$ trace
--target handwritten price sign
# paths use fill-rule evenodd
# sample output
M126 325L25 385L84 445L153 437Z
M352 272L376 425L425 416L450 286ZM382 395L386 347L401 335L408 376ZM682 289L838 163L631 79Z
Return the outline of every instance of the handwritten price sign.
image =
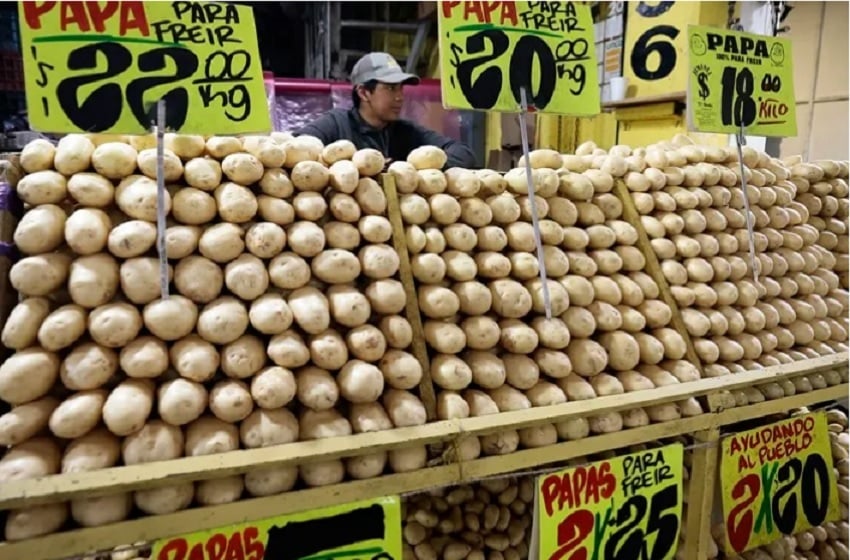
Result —
M723 438L721 465L722 504L727 536L727 550L736 554L775 541L782 535L791 535L840 518L838 493L832 463L831 451L826 414L821 412L793 418L763 427Z
M332 560L339 557L348 560L402 560L400 501L398 497L388 497L317 510L214 530L201 532L155 542L152 558L156 560L262 560L266 558L277 560Z
M670 560L675 557L681 524L682 492L683 445L675 444L658 449L627 455L581 467L574 468L538 478L538 517L540 558L551 560Z
M42 2L19 2L19 11L30 126L41 131L60 133L86 132L136 134L148 131L154 118L156 103L162 98L166 103L169 130L196 134L264 132L271 128L251 7L214 2Z
M439 43L443 105L452 108L508 112L519 112L521 103L520 88L526 88L528 105L539 112L579 115L594 115L600 113L600 96L598 84L593 20L589 6L574 2L525 2L441 1L439 11Z
M789 137L797 136L796 103L794 91L791 44L789 40L715 28L690 26L689 31L689 53L688 115L690 128L696 131L735 134L743 125L747 134L756 136Z

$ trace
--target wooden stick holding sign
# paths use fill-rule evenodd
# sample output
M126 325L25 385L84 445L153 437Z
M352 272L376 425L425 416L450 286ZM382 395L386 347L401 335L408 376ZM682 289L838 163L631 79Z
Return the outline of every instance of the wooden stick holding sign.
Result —
M161 294L162 299L169 299L169 281L166 239L165 181L164 160L164 136L166 125L166 101L161 99L157 102L156 113L156 123L154 127L156 138L156 153L157 199L157 249L159 261Z
M521 101L521 111L519 115L522 148L524 157L529 201L533 232L539 266L539 275L541 280L545 313L547 321L552 318L551 304L544 256L534 184L533 173L530 160L530 152L527 127L527 115L528 111L527 92L525 87L520 87Z

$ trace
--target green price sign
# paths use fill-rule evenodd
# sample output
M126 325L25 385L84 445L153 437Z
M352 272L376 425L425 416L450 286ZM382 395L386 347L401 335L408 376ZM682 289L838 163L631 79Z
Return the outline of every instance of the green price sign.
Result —
M708 27L689 26L689 44L688 121L690 129L701 132L735 134L744 128L746 134L754 136L792 137L797 135L796 114L796 102L794 91L791 42L785 39Z

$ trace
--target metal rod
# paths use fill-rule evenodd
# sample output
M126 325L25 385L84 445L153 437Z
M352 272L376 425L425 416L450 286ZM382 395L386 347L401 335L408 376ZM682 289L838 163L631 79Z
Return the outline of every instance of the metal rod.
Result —
M541 237L532 169L530 161L530 152L527 128L527 116L528 108L527 95L525 87L520 87L522 111L519 116L522 147L524 155L529 201L532 218L532 224L537 253L539 272L541 278L545 313L547 319L552 319L551 303Z
M156 165L157 181L157 247L160 269L160 275L161 295L162 299L169 299L169 281L166 242L165 182L164 167L164 136L166 124L166 102L160 99L157 103L157 116L155 129L157 157Z
M736 136L736 140L739 158L741 177L741 185L746 216L746 224L748 232L748 238L749 250L754 280L758 284L759 269L757 268L754 243L754 232L753 219L751 214L747 191L747 183L745 175L746 170L743 153L743 147L746 143L745 136L745 129L742 122L739 133Z

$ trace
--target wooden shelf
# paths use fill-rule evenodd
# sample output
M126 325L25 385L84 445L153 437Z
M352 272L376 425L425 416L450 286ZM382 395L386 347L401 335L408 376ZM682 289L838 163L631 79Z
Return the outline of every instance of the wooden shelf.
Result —
M845 384L728 410L717 410L693 417L511 453L432 467L422 470L244 500L222 505L190 509L166 515L146 517L100 527L72 530L24 541L0 544L0 560L51 560L141 541L149 541L181 534L386 495L410 493L558 463L575 457L681 435L693 435L703 441L716 441L722 426L799 407L846 397L850 385ZM693 396L703 396L817 372L849 367L847 352L764 369L651 390L482 417L437 422L423 426L242 451L68 475L58 475L0 485L0 509L6 509L161 486L183 481L208 479L246 472L254 468L299 464L430 443L457 441L461 438L561 421L569 418L674 402ZM702 453L695 457L696 467L714 470L717 446L709 446L715 455ZM701 485L691 485L694 504L712 498L709 490L697 497ZM708 529L706 520L701 526L687 528L700 534Z

